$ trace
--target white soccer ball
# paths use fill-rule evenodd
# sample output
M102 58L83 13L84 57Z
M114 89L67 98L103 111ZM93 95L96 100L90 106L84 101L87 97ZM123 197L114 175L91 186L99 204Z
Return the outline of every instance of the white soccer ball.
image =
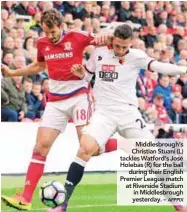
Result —
M66 191L64 187L64 185L57 181L47 181L49 182L45 182L41 187L39 192L39 196L43 204L44 204L49 207L54 208L60 205L62 205L65 200L66 196Z

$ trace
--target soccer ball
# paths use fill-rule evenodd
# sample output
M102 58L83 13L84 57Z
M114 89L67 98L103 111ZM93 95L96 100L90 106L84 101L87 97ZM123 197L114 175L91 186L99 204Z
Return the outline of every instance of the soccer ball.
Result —
M51 208L54 208L62 204L65 200L66 195L66 191L64 187L64 185L57 181L47 181L49 182L45 182L41 187L39 192L39 196L42 202L47 206Z

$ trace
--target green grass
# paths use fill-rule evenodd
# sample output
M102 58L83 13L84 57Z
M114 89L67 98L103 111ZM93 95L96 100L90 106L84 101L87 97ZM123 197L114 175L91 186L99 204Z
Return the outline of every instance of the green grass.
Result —
M116 205L116 174L86 174L81 184L79 185L74 193L70 202L68 212L172 212L174 211L172 207L159 207L161 206L153 207L154 206L146 207L138 207L134 206L132 207L120 206L120 207ZM24 177L2 177L2 194L9 195L14 195L16 191L21 191L24 180ZM45 211L44 206L39 199L38 194L38 188L34 194L33 203L33 210L30 212L36 212L36 211L40 212ZM64 182L66 176L44 176L40 182L39 186L45 181L52 180L50 179L57 180ZM3 212L10 212L15 210L6 206L3 203L1 206Z

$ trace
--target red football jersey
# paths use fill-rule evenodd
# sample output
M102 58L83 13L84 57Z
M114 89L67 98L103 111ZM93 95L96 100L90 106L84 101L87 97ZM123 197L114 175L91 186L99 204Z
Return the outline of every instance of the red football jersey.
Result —
M49 101L55 101L68 98L78 94L88 92L88 82L82 80L71 73L71 68L73 64L82 64L84 48L88 46L94 38L94 36L85 32L72 30L65 33L63 32L61 38L58 43L54 44L46 37L39 38L37 42L37 47L38 51L37 60L40 62L45 62L47 66L50 83L49 92Z

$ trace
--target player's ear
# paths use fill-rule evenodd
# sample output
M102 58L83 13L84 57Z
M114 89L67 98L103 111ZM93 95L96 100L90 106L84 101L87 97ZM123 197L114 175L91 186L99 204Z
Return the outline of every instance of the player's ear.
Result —
M132 46L132 42L131 40L129 47L131 48Z
M65 30L66 29L65 24L66 23L62 23L60 27L61 29Z

